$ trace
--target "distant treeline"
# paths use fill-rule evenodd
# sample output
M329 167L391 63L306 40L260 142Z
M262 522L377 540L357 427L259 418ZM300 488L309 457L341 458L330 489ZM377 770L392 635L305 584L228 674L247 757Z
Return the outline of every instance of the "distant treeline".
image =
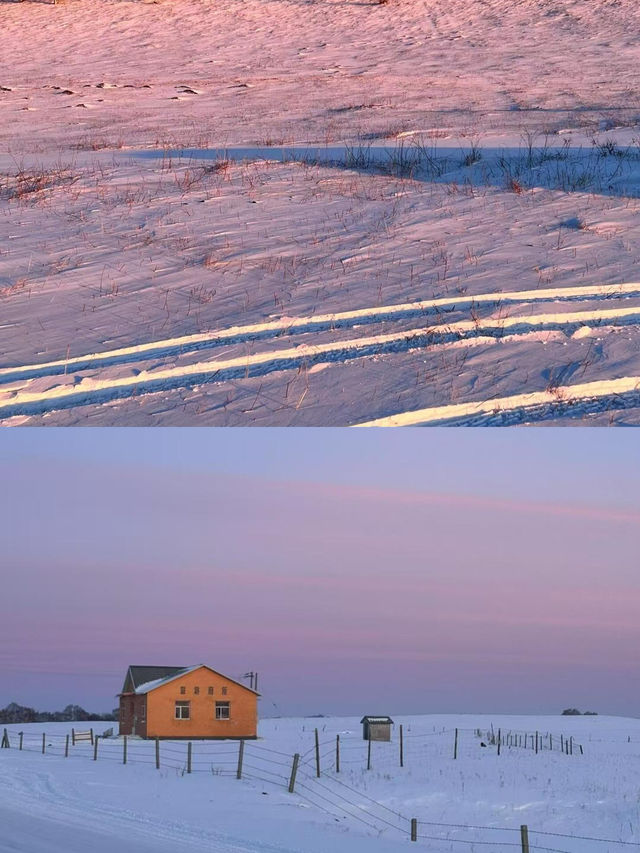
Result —
M570 708L562 711L562 715L597 715L599 712L590 711L586 711L582 712L575 708Z
M101 721L99 720L118 721L118 709L108 713L97 714L90 713L78 705L68 705L62 711L50 712L41 712L29 707L19 705L12 702L0 711L0 723L7 724L44 722Z

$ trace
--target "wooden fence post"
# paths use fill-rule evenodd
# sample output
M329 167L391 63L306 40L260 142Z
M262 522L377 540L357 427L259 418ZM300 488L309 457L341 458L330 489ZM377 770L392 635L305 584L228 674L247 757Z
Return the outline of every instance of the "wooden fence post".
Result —
M417 841L417 819L412 817L411 822L411 841L414 841L413 842Z
M535 736L535 753L538 754L539 746L539 736L538 731L536 731Z
M124 735L123 740L123 764L127 765L126 764L127 762L127 737L128 736Z
M498 731L497 740L497 755L499 756L501 753L501 745L502 739L501 734L501 730L499 727Z
M73 727L71 732L72 738L72 745L75 746L75 730Z
M288 790L289 793L294 793L294 790L296 777L300 756L297 752L293 757L293 760L290 778Z
M95 744L94 743L94 733L92 727L90 730L90 735L91 745Z
M336 736L336 773L340 773L340 736L338 733Z
M371 770L371 739L370 734L368 738L367 759L367 770Z
M155 757L156 769L160 769L160 756L159 743L159 739L157 736L155 739Z
M454 760L457 759L458 745L458 728L455 729L454 746L454 754L453 756Z
M570 747L569 751L572 756L573 752L573 736L571 736L569 742Z
M580 754L582 755L584 754L583 747L582 745L579 745L580 750Z
M96 736L93 743L94 749L93 761L97 761L98 753L98 740L99 740L98 736Z
M530 853L529 841L528 836L528 829L527 825L521 825L520 832L521 830L521 837L522 853Z
M45 740L46 738L45 733L43 733L42 738L42 754L45 754Z
M23 732L20 732L19 735L19 750L22 751L23 747Z
M399 732L400 738L400 767L404 767L404 762L403 739L403 726L401 723L400 726Z
M241 739L239 743L239 752L238 757L237 772L236 777L239 781L242 777L243 758L244 750L244 740Z
M69 753L69 734L67 734L65 740L65 750L64 757L67 758Z
M9 740L7 730L8 729L4 728L2 740L1 744L1 748L9 748L10 744L9 745Z
M188 742L187 749L187 773L191 775L192 763L192 742Z
M315 750L316 772L316 776L319 778L321 774L320 767L319 737L318 729L315 727Z

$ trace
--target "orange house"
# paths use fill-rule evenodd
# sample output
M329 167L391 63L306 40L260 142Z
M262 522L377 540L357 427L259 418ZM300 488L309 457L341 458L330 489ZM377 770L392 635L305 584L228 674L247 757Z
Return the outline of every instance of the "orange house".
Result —
M257 738L257 701L259 694L254 690L202 664L186 668L129 666L120 697L119 728L120 735L137 735L144 738L200 739L241 738Z

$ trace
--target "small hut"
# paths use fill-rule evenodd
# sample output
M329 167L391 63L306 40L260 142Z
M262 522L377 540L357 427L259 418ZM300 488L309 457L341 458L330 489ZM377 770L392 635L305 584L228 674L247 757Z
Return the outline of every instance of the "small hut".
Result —
M393 720L388 716L364 716L361 721L363 728L363 739L375 741L391 741L391 727Z

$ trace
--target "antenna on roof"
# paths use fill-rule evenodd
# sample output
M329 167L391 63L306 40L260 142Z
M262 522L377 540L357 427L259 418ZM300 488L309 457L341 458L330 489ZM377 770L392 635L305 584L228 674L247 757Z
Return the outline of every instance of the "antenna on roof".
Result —
M244 674L241 678L245 679L246 678L250 678L250 688L257 692L258 678L258 673L252 671Z

